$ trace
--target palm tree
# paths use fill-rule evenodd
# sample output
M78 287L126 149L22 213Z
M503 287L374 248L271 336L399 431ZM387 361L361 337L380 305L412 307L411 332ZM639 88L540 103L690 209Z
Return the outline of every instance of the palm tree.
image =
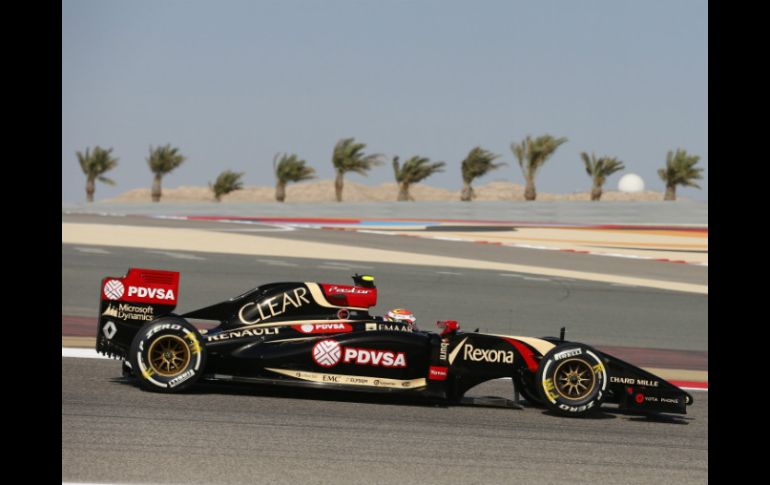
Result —
M364 176L373 166L382 164L382 155L378 154L364 155L362 151L367 145L354 142L354 138L340 139L335 146L332 161L336 172L335 185L335 195L338 202L342 201L342 194L344 183L344 174L347 172L354 172Z
M213 184L209 181L209 188L213 191L216 202L221 202L221 196L242 188L241 178L245 173L226 170L221 173Z
M596 201L600 200L602 193L602 189L607 177L618 171L625 169L624 164L615 157L611 158L607 156L597 159L593 152L589 158L587 152L582 152L581 157L585 165L586 171L592 179L593 183L591 194L591 200Z
M470 201L475 195L474 191L471 185L473 180L484 175L491 170L495 169L507 164L503 162L493 163L500 155L494 154L478 146L473 148L462 162L461 168L464 185L461 195L461 201Z
M181 165L186 159L179 151L176 147L172 148L169 143L167 145L153 149L151 145L150 150L150 156L146 159L151 170L155 176L152 188L151 194L153 202L159 202L162 194L161 187L161 181L162 177Z
M694 167L701 157L695 155L688 155L686 151L682 149L677 149L676 153L669 151L667 155L666 168L658 170L659 177L666 183L666 191L664 200L676 200L676 186L679 185L701 189L693 180L703 179L701 173L703 169Z
M534 181L538 170L556 150L558 147L567 141L567 137L557 138L547 134L534 139L528 135L520 144L512 143L511 149L516 157L524 175L526 181L525 194L525 200L532 201L536 199L536 191Z
M78 151L76 153L81 168L87 179L86 184L86 188L87 202L93 202L93 197L95 190L95 181L98 180L109 185L115 185L114 181L104 176L104 173L116 167L119 159L111 157L112 147L106 150L96 145L92 154L87 147L84 154Z
M429 158L416 155L406 161L403 166L399 167L399 156L393 157L393 166L396 180L399 185L399 193L397 199L399 201L413 200L409 193L410 184L418 183L436 172L441 172L446 163L442 161L431 163Z
M306 166L306 161L298 159L297 155L293 154L290 155L284 154L279 158L279 154L276 154L273 161L274 171L277 180L275 196L278 202L284 202L285 198L285 190L287 183L308 180L314 178L315 169L311 167Z

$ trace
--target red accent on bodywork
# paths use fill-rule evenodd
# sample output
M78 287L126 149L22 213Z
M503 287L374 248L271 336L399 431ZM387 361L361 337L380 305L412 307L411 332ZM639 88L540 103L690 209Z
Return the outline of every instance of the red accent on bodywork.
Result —
M513 345L517 349L519 353L524 359L527 366L529 370L533 372L537 371L538 366L538 362L535 360L533 351L527 345L520 341L509 338L503 338Z
M429 369L428 380L446 381L448 374L448 367L430 366Z
M105 301L126 302L171 305L176 306L178 297L179 273L171 271L131 268L124 278L103 278L102 283L101 299ZM116 293L111 293L113 297L108 296L106 289L107 282L118 281L123 285L121 296L115 298Z
M642 404L644 401L644 395L640 393L637 393L635 397L635 402L638 404Z
M458 330L459 326L458 322L453 320L447 320L445 321L437 321L437 326L443 329L440 334L443 337L452 333Z
M325 296L330 303L337 306L347 306L352 307L367 308L375 306L377 302L377 289L354 286L326 284L321 284L322 289Z

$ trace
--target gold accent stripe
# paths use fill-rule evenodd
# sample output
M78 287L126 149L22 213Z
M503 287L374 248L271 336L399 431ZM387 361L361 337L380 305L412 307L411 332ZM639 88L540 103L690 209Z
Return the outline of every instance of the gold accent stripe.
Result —
M362 386L405 389L415 389L427 386L425 378L421 378L409 380L401 380L375 377L332 374L270 368L265 368L266 370L306 381L334 384L341 384Z
M490 335L509 338L521 341L529 345L538 351L542 355L544 355L553 348L556 346L552 343L538 338L517 336L504 335L492 334L486 334Z
M466 338L461 341L451 352L448 357L448 361L450 365L452 365L457 355L460 351L463 345L468 338L467 336Z

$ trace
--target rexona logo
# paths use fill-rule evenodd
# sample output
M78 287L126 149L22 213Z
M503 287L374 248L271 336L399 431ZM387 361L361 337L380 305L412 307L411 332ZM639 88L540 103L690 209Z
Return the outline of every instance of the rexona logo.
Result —
M348 332L352 331L352 326L345 323L324 323L322 324L313 324L293 325L292 328L304 334L318 334L333 333Z
M331 367L339 363L340 359L347 364L379 366L391 368L405 368L407 365L405 353L386 350L380 350L349 347L344 347L334 340L329 339L318 342L314 345L312 353L314 361L319 365L323 367Z
M472 344L468 343L463 348L463 356L464 360L468 360L476 362L498 363L513 364L514 352L494 349L487 349L475 348Z

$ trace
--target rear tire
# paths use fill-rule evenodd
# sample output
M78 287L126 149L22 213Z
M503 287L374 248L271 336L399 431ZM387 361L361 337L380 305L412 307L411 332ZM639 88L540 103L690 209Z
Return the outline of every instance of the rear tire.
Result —
M583 344L565 344L554 348L543 357L536 375L536 385L541 398L541 402L550 410L562 416L581 417L591 414L599 409L607 394L607 372L598 352Z
M184 391L200 379L206 362L206 350L201 336L197 329L182 318L176 317L163 317L146 324L134 337L129 354L132 372L138 379L141 388L150 391L170 393Z

